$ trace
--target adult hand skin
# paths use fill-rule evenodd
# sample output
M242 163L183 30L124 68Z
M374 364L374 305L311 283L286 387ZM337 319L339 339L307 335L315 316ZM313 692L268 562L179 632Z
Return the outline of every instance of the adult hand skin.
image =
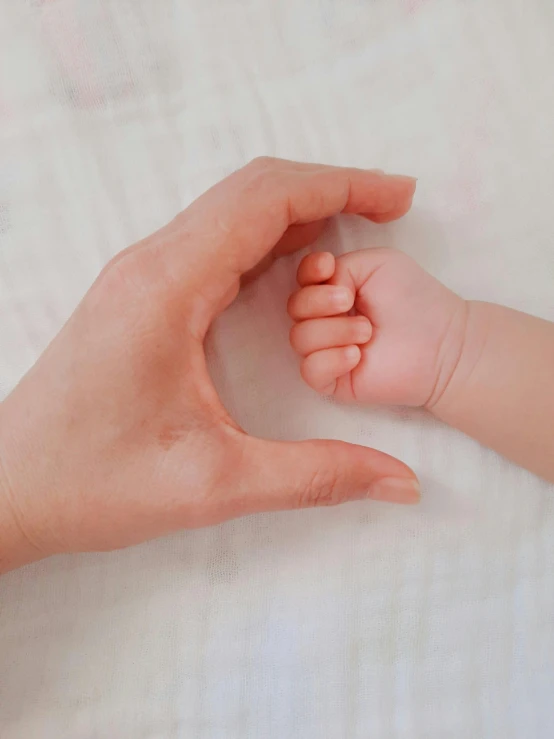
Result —
M0 573L55 553L118 549L182 528L202 527L251 513L340 503L365 497L411 504L418 501L418 483L410 468L381 452L334 441L287 443L259 440L244 433L224 410L208 374L203 344L211 323L237 296L242 276L254 273L273 259L314 242L328 216L352 212L381 223L403 216L410 207L416 183L412 179L375 172L304 164L263 158L255 160L211 189L160 231L120 253L105 268L66 325L14 391L0 404Z

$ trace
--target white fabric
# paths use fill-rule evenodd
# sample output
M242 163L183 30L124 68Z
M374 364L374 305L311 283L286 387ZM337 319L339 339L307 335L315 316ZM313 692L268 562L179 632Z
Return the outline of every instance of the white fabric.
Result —
M423 504L413 509L359 503L337 509L254 517L205 531L185 533L118 553L57 558L8 575L0 580L0 736L4 739L285 739L549 739L554 733L554 498L552 488L419 412L345 409L319 399L302 385L288 341L284 302L293 283L293 260L277 265L222 318L211 348L215 378L228 407L252 433L275 438L336 437L382 448L412 465L423 482ZM554 192L554 4L549 0L232 0L0 0L0 395L5 396L54 335L109 256L155 229L221 177L259 153L412 173L420 177L415 209L403 222L389 227L362 227L352 219L330 229L326 245L345 250L373 244L397 245L464 296L498 301L554 320L552 196Z

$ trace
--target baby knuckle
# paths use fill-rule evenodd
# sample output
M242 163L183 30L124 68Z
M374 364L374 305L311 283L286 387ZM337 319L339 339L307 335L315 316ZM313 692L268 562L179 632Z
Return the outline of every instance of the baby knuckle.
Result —
M303 361L300 368L300 372L301 376L305 383L315 391L320 393L320 384L318 381L317 371L316 373L312 368L310 360L309 362L310 357L309 357Z
M290 328L289 338L292 348L298 351L303 344L303 335L304 333L302 325L303 324L297 323Z
M289 296L287 303L287 310L290 316L294 318L295 315L298 311L298 307L299 299L301 295L301 291L296 291Z

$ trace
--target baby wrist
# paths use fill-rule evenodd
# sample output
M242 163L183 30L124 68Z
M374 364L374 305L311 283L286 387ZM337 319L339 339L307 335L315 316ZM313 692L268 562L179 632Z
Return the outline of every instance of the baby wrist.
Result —
M463 411L470 395L471 378L477 373L477 368L484 360L485 349L491 323L491 317L488 304L477 301L463 301L464 305L463 324L459 331L459 341L456 356L452 360L439 391L430 400L426 407L433 415L451 425L456 426L456 422L458 411Z

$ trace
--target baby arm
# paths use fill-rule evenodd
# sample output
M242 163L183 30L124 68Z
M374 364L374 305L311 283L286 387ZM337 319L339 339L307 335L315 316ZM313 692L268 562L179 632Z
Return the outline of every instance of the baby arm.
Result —
M499 305L477 302L468 302L467 317L464 346L454 372L443 393L431 408L434 415L533 472L554 483L554 323L549 322Z
M554 324L496 305L464 301L402 253L384 248L349 253L336 259L328 253L311 254L302 261L298 274L300 289L289 300L289 313L296 322L291 332L291 345L302 356L301 371L306 382L316 390L344 401L406 405L426 408L436 416L539 475L554 482Z

